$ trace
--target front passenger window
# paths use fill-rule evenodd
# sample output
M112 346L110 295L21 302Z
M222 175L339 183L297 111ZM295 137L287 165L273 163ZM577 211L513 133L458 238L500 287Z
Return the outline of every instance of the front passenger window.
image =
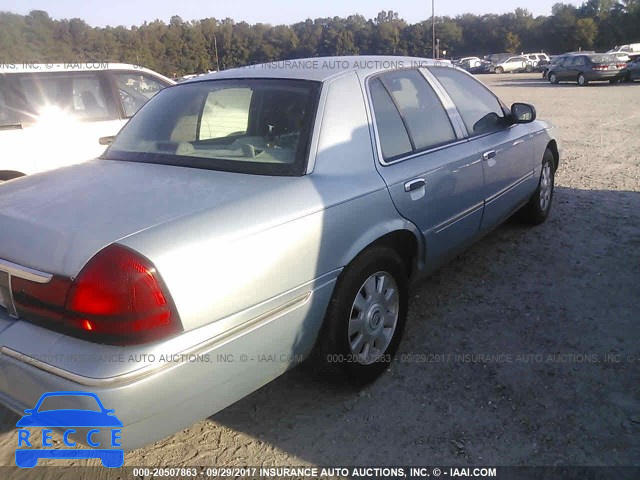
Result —
M147 75L141 72L136 72L132 73L126 72L113 73L122 103L126 118L133 116L151 97L167 86Z
M505 125L504 120L505 113L498 99L483 85L469 75L449 67L429 67L430 71L443 86L454 102L466 127L469 136L477 136L502 129Z

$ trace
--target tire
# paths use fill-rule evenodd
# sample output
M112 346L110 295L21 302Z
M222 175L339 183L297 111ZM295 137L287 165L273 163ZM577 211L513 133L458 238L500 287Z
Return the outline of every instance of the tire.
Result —
M589 82L583 74L579 74L577 80L578 85L581 86L587 86Z
M552 84L558 84L559 82L556 74L552 72L551 71L548 75L549 82Z
M548 218L553 200L555 172L555 162L553 154L550 149L546 149L542 162L542 169L539 181L538 186L526 205L519 211L519 216L522 221L531 225L537 225L541 224Z
M343 270L334 289L318 339L310 357L310 364L314 372L329 381L336 383L349 383L355 386L363 386L376 380L388 367L399 345L406 321L408 298L408 276L405 264L396 252L388 247L379 246L370 248L359 255ZM378 291L384 289L385 294Z
M525 68L525 72L527 73L531 73L533 70L533 66L529 64L527 64L527 66Z
M496 67L494 71L495 71L496 74L500 74L504 73L504 68L502 67Z

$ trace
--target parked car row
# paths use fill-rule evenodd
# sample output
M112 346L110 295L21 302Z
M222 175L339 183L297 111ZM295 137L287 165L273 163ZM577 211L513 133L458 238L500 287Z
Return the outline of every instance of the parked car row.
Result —
M628 63L623 62L616 55L605 53L583 52L578 53L572 52L560 56L551 63L543 73L543 78L547 78L550 83L555 84L562 82L574 82L581 86L587 86L590 82L607 81L614 84L623 81L633 81L639 77L640 62L638 58Z
M465 57L454 61L454 64L474 74L481 73L509 73L542 71L543 66L549 63L550 57L545 53L534 53L517 55L508 53L486 55L483 60L478 57Z
M637 61L640 57L640 43L619 46L603 54L592 51L581 51L569 52L556 56L550 56L545 53L535 53L515 55L510 53L503 53L487 55L482 59L478 57L465 57L452 62L457 66L473 74L492 73L541 72L543 78L548 79L551 83L568 82L574 82L582 86L587 85L591 82L606 81L612 83L633 81L637 79L639 65Z

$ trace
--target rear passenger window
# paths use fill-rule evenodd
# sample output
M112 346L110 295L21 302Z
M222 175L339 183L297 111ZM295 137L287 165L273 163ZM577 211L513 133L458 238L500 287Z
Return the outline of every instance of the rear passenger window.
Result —
M30 110L37 115L51 113L54 109L83 119L92 120L106 119L113 115L106 101L104 91L97 75L90 73L53 73L51 74L29 74L19 77L18 82L22 95Z
M411 152L412 148L409 137L399 113L387 91L378 77L370 83L370 88L376 121L376 125L383 157L386 160Z
M5 88L0 78L0 127L6 127L20 124L19 120L12 109L9 108L7 101L8 94L4 92Z
M414 70L387 73L381 76L380 80L393 99L406 126L415 150L421 150L445 144L455 140L456 135L448 116L437 95L421 74Z
M401 155L434 147L456 140L455 132L448 116L438 97L421 74L415 70L389 72L373 80L370 86L377 127L384 159L388 160Z
M469 75L449 67L430 67L429 69L442 85L451 97L457 108L467 129L469 136L475 136L493 132L503 128L504 112L498 99L483 85Z

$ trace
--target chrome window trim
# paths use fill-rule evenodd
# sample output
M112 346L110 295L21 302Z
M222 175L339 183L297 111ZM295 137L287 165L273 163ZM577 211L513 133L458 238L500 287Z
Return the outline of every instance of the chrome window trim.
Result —
M395 69L389 71L413 70L417 70L432 88L440 101L446 114L448 115L457 139L451 142L421 150L412 152L390 161L385 160L381 149L379 132L378 130L371 92L370 91L370 81L387 72L378 72L367 77L364 81L366 100L365 104L373 132L373 147L379 164L384 167L393 165L424 155L438 151L467 142L467 139L458 137L461 133L458 122L451 117L450 111L447 107L447 102L451 102L451 99L443 96L439 88L435 88L434 84L424 74L421 68L413 68Z
M421 68L420 71L423 76L437 93L446 111L449 116L458 138L463 139L468 138L468 134L466 127L457 107L448 93L441 83L437 79L427 68ZM450 67L442 67L445 68L452 68Z

